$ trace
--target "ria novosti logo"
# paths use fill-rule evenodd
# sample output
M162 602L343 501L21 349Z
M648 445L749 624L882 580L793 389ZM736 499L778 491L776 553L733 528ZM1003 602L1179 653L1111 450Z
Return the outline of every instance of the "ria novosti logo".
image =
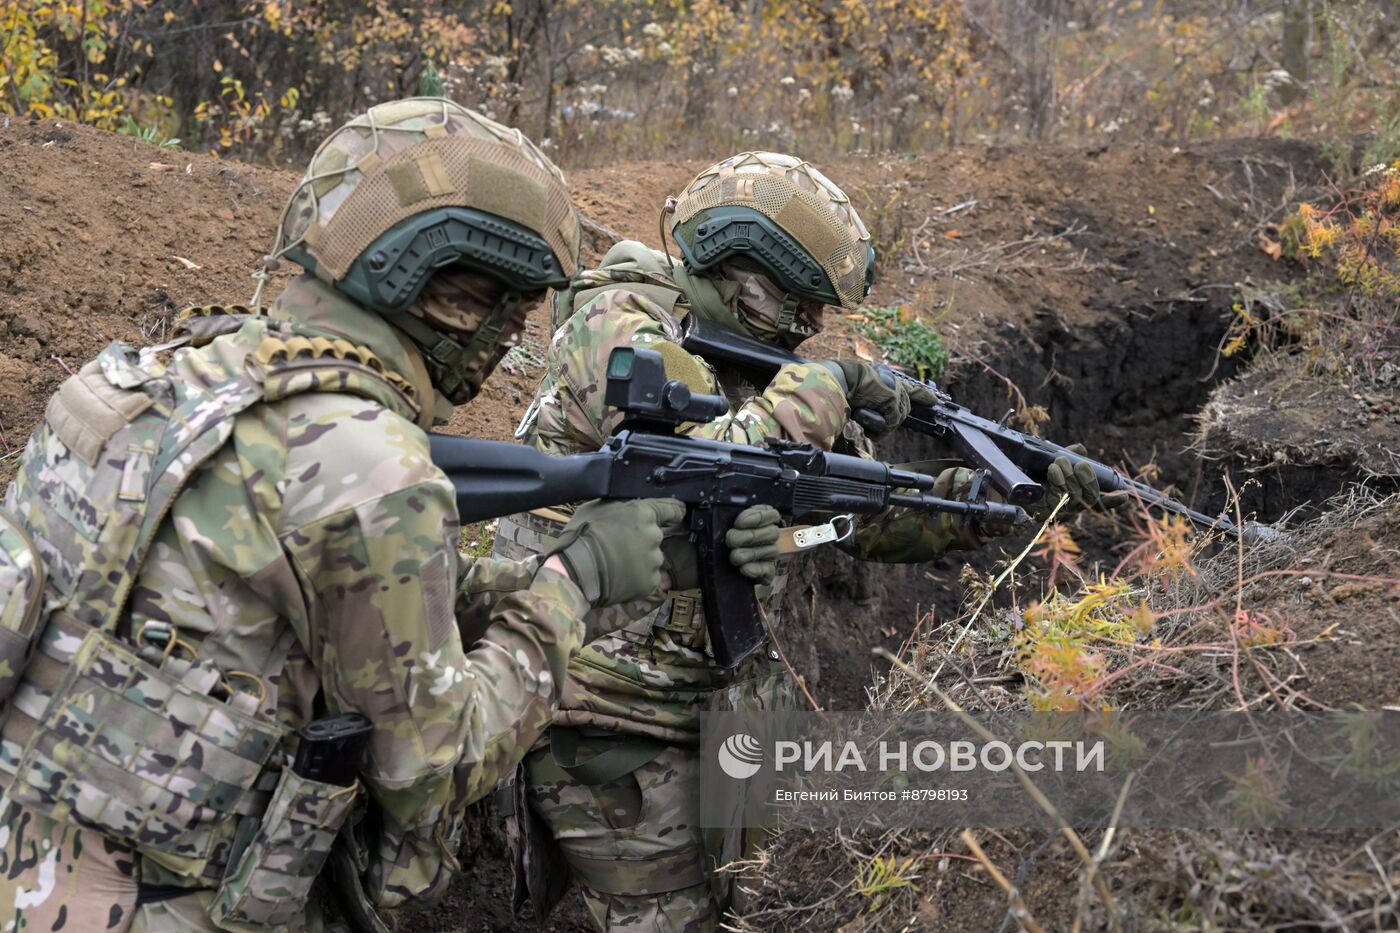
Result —
M718 762L722 771L728 776L736 780L745 780L754 776L761 769L763 760L763 749L758 740L746 733L735 733L722 743L717 754Z

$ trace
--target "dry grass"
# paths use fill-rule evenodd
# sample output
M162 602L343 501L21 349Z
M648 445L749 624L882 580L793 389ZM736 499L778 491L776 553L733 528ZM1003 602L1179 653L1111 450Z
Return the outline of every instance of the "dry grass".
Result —
M924 928L950 904L979 903L999 919L990 929L1099 929L1156 930L1394 929L1400 906L1400 830L1377 834L1080 829L1079 834L1094 856L1087 864L1059 832L985 833L975 851L953 830L850 833L842 830L783 832L755 860L734 866L749 900L743 918L731 921L731 930L813 929L896 930ZM1400 594L1400 553L1389 539L1367 547L1368 535L1400 510L1400 498L1355 487L1317 518L1293 524L1286 534L1244 547L1195 541L1182 553L1156 552L1144 563L1125 558L1118 571L1128 582L1127 605L1148 607L1152 629L1127 645L1095 642L1092 628L1083 637L1106 661L1080 699L1125 709L1328 708L1297 686L1305 671L1303 646L1332 639L1334 632L1289 625L1290 608L1316 587L1354 585ZM924 618L892 667L870 690L871 707L890 711L947 704L991 711L1032 707L1039 684L1016 643L1038 618L1032 608L1043 577L1025 565L1023 553L992 579L971 581L963 615L938 625ZM900 866L910 880L877 901L855 895L861 879ZM1081 603L1098 581L1082 581L1065 587L1064 605ZM1112 897L1093 897L1090 879L1100 875ZM1140 544L1163 545L1144 522ZM1267 624L1277 624L1280 638L1258 637Z

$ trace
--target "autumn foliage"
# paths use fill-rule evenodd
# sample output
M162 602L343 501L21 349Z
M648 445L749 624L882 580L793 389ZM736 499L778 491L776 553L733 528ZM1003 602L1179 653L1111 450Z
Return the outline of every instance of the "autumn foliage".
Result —
M1379 2L1333 4L1319 0L1230 5L1182 0L1087 2L1072 0L573 0L366 0L0 0L0 113L75 120L186 146L290 163L302 160L331 126L372 103L415 93L444 93L526 130L569 164L630 157L703 156L744 146L794 149L818 157L855 149L908 151L956 143L1032 139L1185 138L1244 133L1373 131L1379 139L1398 134L1392 30Z

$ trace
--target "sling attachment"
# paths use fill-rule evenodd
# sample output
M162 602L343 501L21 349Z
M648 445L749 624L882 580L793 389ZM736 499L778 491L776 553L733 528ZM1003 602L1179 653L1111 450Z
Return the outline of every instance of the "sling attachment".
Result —
M780 554L790 554L810 549L828 543L837 543L850 538L854 530L855 524L852 514L837 515L824 524L811 526L796 526L781 529L778 546Z

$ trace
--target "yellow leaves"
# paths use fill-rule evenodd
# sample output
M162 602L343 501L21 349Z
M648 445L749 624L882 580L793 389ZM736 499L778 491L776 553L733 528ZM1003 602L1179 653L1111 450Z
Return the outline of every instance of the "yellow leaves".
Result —
M1145 636L1151 632L1156 622L1156 614L1152 612L1147 602L1143 600L1138 605L1128 616L1128 620L1139 637Z
M1366 186L1357 191L1344 194L1342 200L1324 214L1312 205L1304 205L1282 225L1299 239L1301 253L1311 259L1330 258L1332 267L1340 283L1369 297L1394 301L1400 298L1400 168L1392 165L1373 169L1364 175Z
M1242 302L1236 302L1231 306L1236 318L1227 334L1228 339L1221 350L1221 355L1226 358L1233 357L1247 346L1251 336L1261 323L1254 315L1249 304Z
M1275 621L1270 613L1262 610L1251 611L1241 610L1236 615L1234 621L1235 636L1242 647L1249 648L1274 646L1290 642L1294 638L1287 626Z
M1151 631L1156 621L1141 594L1129 581L1116 578L1085 585L1071 597L1055 591L1048 599L1027 609L1023 614L1025 625L1014 641L1019 670L1028 678L1031 696L1040 698L1043 708L1065 709L1078 708L1093 695L1106 671L1108 657L1096 646L1132 642Z

